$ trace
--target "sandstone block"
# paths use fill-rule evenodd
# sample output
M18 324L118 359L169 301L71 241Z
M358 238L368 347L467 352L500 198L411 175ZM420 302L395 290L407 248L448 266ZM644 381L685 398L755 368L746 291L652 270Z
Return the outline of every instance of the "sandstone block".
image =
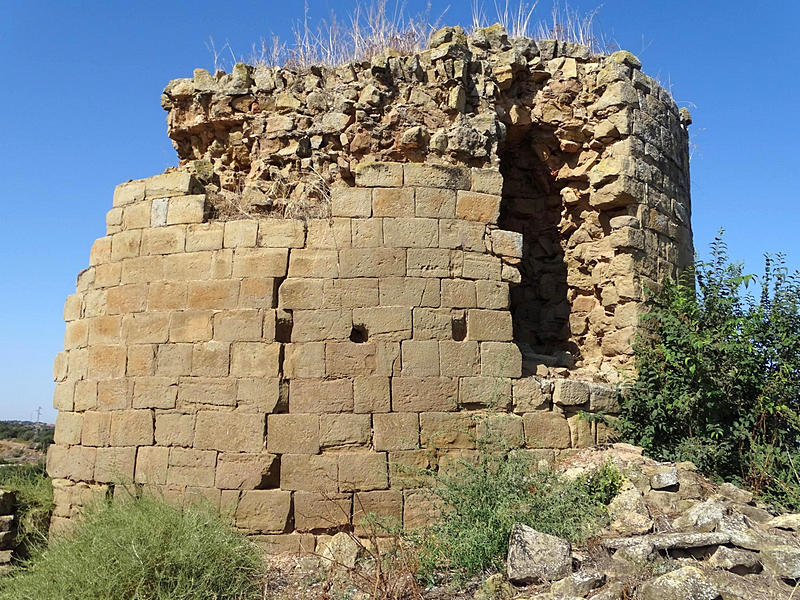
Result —
M194 252L221 249L224 235L224 223L220 222L212 222L210 223L197 223L188 225L186 230L185 249L186 252Z
M142 255L159 255L183 252L186 244L186 229L182 226L171 226L145 230L142 234Z
M169 342L197 342L210 340L213 332L212 327L212 310L186 310L188 311L174 312L170 315L169 338Z
M356 166L355 173L355 181L357 186L366 187L399 187L403 185L403 165L399 163L375 162L369 163L362 163Z
M410 248L435 248L439 246L438 235L438 220L427 218L385 218L383 225L384 244L389 247Z
M290 379L303 378L321 378L325 376L325 342L314 342L312 343L286 344L284 347L284 353L285 357L283 366L284 376Z
M109 289L106 298L106 311L111 315L115 315L139 312L143 311L147 303L147 285L141 284L134 284L130 285L123 285ZM159 307L155 306L150 310L159 310Z
M97 384L97 400L98 408L102 410L122 410L130 407L129 390L129 381L122 379L99 381Z
M89 262L90 266L94 266L111 261L111 237L103 237L96 240L92 245L90 252L90 258Z
M377 188L372 191L372 214L376 217L413 217L415 212L414 194L414 190L410 188Z
M156 415L155 426L155 442L160 446L179 446L188 447L192 445L194 438L195 420L195 416L190 414L170 413L162 413Z
M110 434L111 414L107 412L87 411L83 416L83 421L82 426L80 443L85 446L105 446L109 444ZM59 418L61 414L71 414L69 413L60 413ZM57 422L57 431L58 429L58 420Z
M526 446L530 448L553 448L558 449L569 448L571 443L571 436L569 426L564 415L549 411L536 411L523 415Z
M475 448L475 421L471 415L462 413L434 412L428 412L420 414L420 440L423 448Z
M523 447L525 443L523 423L523 417L511 414L491 414L477 421L476 428L476 434L478 439L485 443L495 443L499 441L510 447L517 448Z
M502 194L503 186L503 177L498 169L489 169L473 168L471 171L471 189L475 192L493 194L498 195Z
M310 249L297 248L290 251L288 277L335 278L339 276L339 271L338 252L335 250Z
M156 357L156 374L160 376L174 376L189 375L191 371L192 344L184 343L180 344L167 344L157 346Z
M138 448L136 456L135 475L135 479L136 483L156 485L165 485L167 480L167 475L169 455L170 449L165 447L149 446Z
M479 280L475 282L477 307L484 309L509 309L509 284L505 282L486 280Z
M443 219L439 221L439 244L441 248L460 249L472 252L486 253L485 226L483 223L478 223L456 219Z
M331 214L335 217L370 217L372 210L372 192L368 189L364 189L344 187L335 187L331 189Z
M404 185L464 190L470 189L471 181L471 175L468 168L446 165L418 163L408 163L404 165Z
M364 249L355 248L351 249L344 249L339 252L340 268L340 275L345 278L354 277L378 277L401 276L406 275L406 250L391 248L371 248Z
M478 309L467 311L467 337L469 340L488 341L510 341L513 335L512 326L512 321L510 312Z
M134 468L136 457L137 449L133 447L113 447L111 448L98 448L96 456L94 475L94 481L101 483L109 483L132 484L134 480Z
M418 377L437 376L440 374L439 363L439 343L435 340L406 340L402 342L402 375L407 376Z
M111 256L111 260L118 261L139 256L141 237L141 231L136 230L126 231L114 234L112 237Z
M441 283L441 306L451 308L474 308L477 306L476 301L476 284L474 281L457 279L444 279Z
M487 194L468 191L459 191L457 196L456 209L456 216L463 219L488 224L496 224L499 217L501 196L493 194Z
M602 411L609 414L618 414L622 411L619 402L619 396L617 390L608 385L598 384L589 384L590 392L589 409L592 413Z
M289 410L293 413L333 413L352 412L353 404L352 381L348 379L295 379L290 382L289 393Z
M481 375L486 376L520 378L522 374L522 356L520 351L516 344L509 342L482 342L480 346L481 362Z
M567 418L570 431L571 445L574 448L586 448L595 445L595 438L593 424L580 415L573 415Z
M367 536L374 535L381 536L385 533L371 525L367 520L372 514L397 525L402 525L402 509L403 499L402 492L398 490L374 490L376 491L359 492L353 495L353 524L355 528L354 534Z
M479 364L478 343L473 341L463 341L461 342L455 341L444 340L439 342L440 371L442 376L453 377L466 377L478 375L480 369Z
M289 453L318 454L320 448L319 439L319 416L315 414L273 414L268 416L267 437L267 450L272 453L280 454Z
M179 486L213 487L215 478L215 471L217 456L217 452L172 447L169 454L167 476L167 484Z
M248 247L256 247L259 225L258 221L246 219L240 219L240 220L228 221L224 223L223 243L223 247L227 248Z
M504 409L508 406L511 400L511 380L503 377L462 377L459 381L459 405L470 407L490 407Z
M88 340L88 321L84 320L68 322L65 329L64 347L68 350L86 347Z
M262 451L264 446L265 430L265 416L246 413L211 411L199 411L196 416L196 425L194 447L198 449L216 450L224 452L246 452L253 453Z
M242 493L235 514L236 525L241 528L252 531L269 532L281 532L286 530L289 524L292 495L290 491L276 490L247 490Z
M425 378L409 377L392 378L392 411L399 412L446 411L456 410L457 405L458 387L456 379L441 377L429 377Z
M390 381L388 377L378 376L371 376L369 377L356 377L353 379L354 397L354 413L385 413L390 411Z
M230 369L231 375L243 377L277 377L279 373L279 365L281 350L281 345L277 343L251 342L234 342L231 347L231 365Z
M218 456L215 487L224 490L248 490L278 487L279 460L277 456L263 452L250 454L236 452L234 453L223 453Z
M334 218L316 219L309 219L307 222L307 248L317 248L336 249L347 248L351 246L351 231L350 218L332 217Z
M125 315L121 329L122 336L128 344L148 344L163 343L168 341L169 332L170 316L168 312L147 312L145 313L137 313L130 315Z
M248 537L266 554L282 554L303 555L312 554L314 551L316 537L312 534L307 534L294 533L290 534L258 535Z
M420 187L415 190L415 213L417 217L429 217L437 219L453 219L455 215L456 191L448 189Z
M81 443L81 436L83 421L83 415L79 413L62 411L57 415L54 439L54 443L60 445L75 445Z
M408 250L407 265L407 275L411 277L432 277L443 278L450 277L454 269L453 258L450 250L435 248L412 248Z
M390 306L435 307L440 306L440 283L438 279L432 278L390 277L379 279L380 304Z
M319 455L297 454L285 454L281 456L280 481L280 487L285 490L315 492L322 494L336 494L338 490L337 456L331 454Z
M122 206L143 200L145 196L145 184L143 180L126 182L119 185L115 188L113 196L113 206L117 207Z
M289 249L284 248L238 248L234 251L233 264L233 277L250 277L254 276L265 277L285 277L287 274Z
M149 260L156 259L161 259L163 264L163 278L168 281L180 281L201 280L208 279L212 270L213 261L215 253L208 251L203 252L197 252L169 255L162 257L145 257ZM123 264L123 280L125 274Z
M293 278L290 274L290 278L285 280L280 284L278 304L280 308L288 310L305 309L319 309L324 307L323 287L324 283L324 279L298 278ZM290 263L289 272L292 273L292 260L290 257Z
M376 336L386 340L399 340L411 338L412 318L411 308L401 307L381 306L379 307L357 308L353 310L353 325L363 327L368 333L370 339Z
M323 286L323 302L325 308L357 308L377 306L379 302L379 279L363 279L355 278L353 279L339 279L325 280Z
M53 444L48 448L47 463L47 472L54 479L62 479L69 478L80 481L93 481L96 452L96 448L80 446L73 446L69 447Z
M352 246L355 248L370 248L381 247L383 244L383 218L374 218L362 219L354 218L351 222L351 228Z
M63 314L64 321L73 321L81 318L83 305L82 296L79 294L73 294L68 296L65 302Z
M330 377L338 377L367 376L375 374L377 365L376 348L374 343L356 343L347 341L329 342L325 344L325 357L324 362L325 374Z
M97 345L89 348L88 357L88 373L90 378L95 379L109 379L123 377L125 374L126 356L127 354L125 346L115 346Z
M236 402L236 382L227 378L190 377L181 380L178 393L178 402L180 406L190 406L202 404L221 406L234 406Z
M413 450L419 447L419 414L410 412L408 413L399 413L377 414L373 415L374 431L374 450L381 451Z
M215 340L227 342L234 341L255 341L260 339L262 335L263 319L263 314L260 310L247 309L245 310L234 310L215 313L213 319L213 336Z
M115 446L131 446L152 445L154 440L154 422L152 410L123 410L113 412L110 431L110 445Z
M523 254L523 237L522 233L498 229L491 232L491 238L492 252L496 255L512 258L522 258Z
M188 308L192 310L212 309L216 310L236 308L238 303L239 285L239 281L235 280L211 280L207 281L191 281L188 285Z
M236 403L238 411L248 413L273 413L285 409L286 401L286 383L277 378L243 378L238 380L237 399Z
M132 403L133 409L146 409L150 408L167 409L172 409L176 407L177 391L177 379L170 377L143 377L134 379Z
M589 403L590 388L587 383L573 380L559 379L554 382L553 397L553 403L562 406L579 406Z
M147 296L147 306L149 311L161 311L180 310L185 309L187 305L188 289L188 284L181 282L154 282L149 285ZM136 287L134 286L123 286L126 287Z
M206 208L206 195L188 195L184 196L171 197L168 202L167 217L166 223L169 225L197 223L202 223L204 219Z
M552 396L551 384L534 377L526 378L513 381L513 404L515 413L524 413L536 410L549 410Z
M324 309L322 310L297 310L293 312L293 324L291 336L291 342L304 342L321 341L333 339L348 339L352 329L352 311L345 309Z
M352 497L348 494L333 495L299 491L294 493L294 518L296 531L321 531L338 529L349 525L352 506Z
M181 171L173 171L144 179L139 181L145 186L145 197L150 198L160 198L190 194L198 190L202 189L199 183L191 174Z
M379 452L360 452L338 454L338 466L339 490L343 492L376 490L388 488L388 471L387 454Z
M454 335L458 328L458 324L464 322L463 311L459 311L450 309L413 308L413 335L415 339L428 339L445 340L458 337Z
M473 279L480 280L484 279L498 281L502 278L502 261L497 257L476 253L464 252L462 272L465 279Z
M323 448L351 446L361 446L369 444L371 435L371 422L369 414L322 414L320 418L320 443Z
M305 224L301 221L297 219L264 219L259 220L258 241L258 246L276 248L300 248L304 246L305 242Z

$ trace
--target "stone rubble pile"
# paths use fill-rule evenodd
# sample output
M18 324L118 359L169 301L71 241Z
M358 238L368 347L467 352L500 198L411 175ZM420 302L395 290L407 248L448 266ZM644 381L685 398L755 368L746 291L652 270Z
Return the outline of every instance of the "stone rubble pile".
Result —
M716 486L698 474L692 463L661 464L641 456L641 449L625 444L615 444L610 447L582 450L566 461L562 469L568 477L579 477L611 459L626 475L628 484L609 506L611 523L585 547L572 547L565 541L521 525L516 526L511 536L507 565L508 580L517 586L534 585L523 591L493 581L488 586L497 591L493 598L525 598L531 600L572 600L578 598L601 600L768 600L789 598L800 581L800 514L776 515L754 499L752 494L729 484Z

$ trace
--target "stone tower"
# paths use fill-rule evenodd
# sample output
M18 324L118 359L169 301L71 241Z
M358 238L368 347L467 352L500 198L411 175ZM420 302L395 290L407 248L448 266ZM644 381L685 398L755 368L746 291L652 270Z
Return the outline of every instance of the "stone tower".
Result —
M356 528L369 511L394 517L411 527L424 521L430 508L414 469L442 469L475 455L475 439L491 432L547 461L570 449L607 441L608 427L578 418L578 411L617 411L612 385L632 362L631 343L643 304L643 289L677 273L692 260L687 131L689 117L627 51L598 56L585 47L556 41L510 40L498 25L466 35L457 27L435 32L427 49L412 56L381 55L368 62L303 71L237 64L229 74L196 70L193 77L170 82L161 98L181 166L160 175L118 186L104 236L93 244L89 262L65 308L65 350L56 359L56 441L47 458L56 498L55 527L65 524L91 498L122 484L148 485L178 504L202 498L234 514L238 527L277 549L313 549L314 534Z

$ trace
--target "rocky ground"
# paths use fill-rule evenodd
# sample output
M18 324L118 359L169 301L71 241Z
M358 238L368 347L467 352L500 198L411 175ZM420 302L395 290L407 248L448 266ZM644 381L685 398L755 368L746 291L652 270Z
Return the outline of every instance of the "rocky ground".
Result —
M414 585L410 560L382 565L382 578L376 586L375 559L346 534L335 535L319 556L277 556L270 559L271 570L265 598L301 600L375 598L442 600L472 599L479 600L573 600L586 597L596 600L770 600L800 598L800 514L778 514L755 500L751 494L728 484L716 486L700 475L691 463L665 464L643 457L640 449L622 443L608 447L588 449L575 454L559 467L569 477L580 477L611 459L626 475L626 483L609 507L610 523L587 544L578 546L520 525L512 533L506 573L495 573L458 587L446 584L426 589Z
M43 452L27 442L22 442L7 440L0 440L0 464L35 464L43 461L45 456Z

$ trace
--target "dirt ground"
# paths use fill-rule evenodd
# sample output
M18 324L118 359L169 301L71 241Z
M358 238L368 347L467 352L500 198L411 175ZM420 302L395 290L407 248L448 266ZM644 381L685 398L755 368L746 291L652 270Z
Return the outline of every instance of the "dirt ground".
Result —
M27 442L19 442L7 440L0 440L0 464L34 464L44 460L44 453L39 450L31 448Z

